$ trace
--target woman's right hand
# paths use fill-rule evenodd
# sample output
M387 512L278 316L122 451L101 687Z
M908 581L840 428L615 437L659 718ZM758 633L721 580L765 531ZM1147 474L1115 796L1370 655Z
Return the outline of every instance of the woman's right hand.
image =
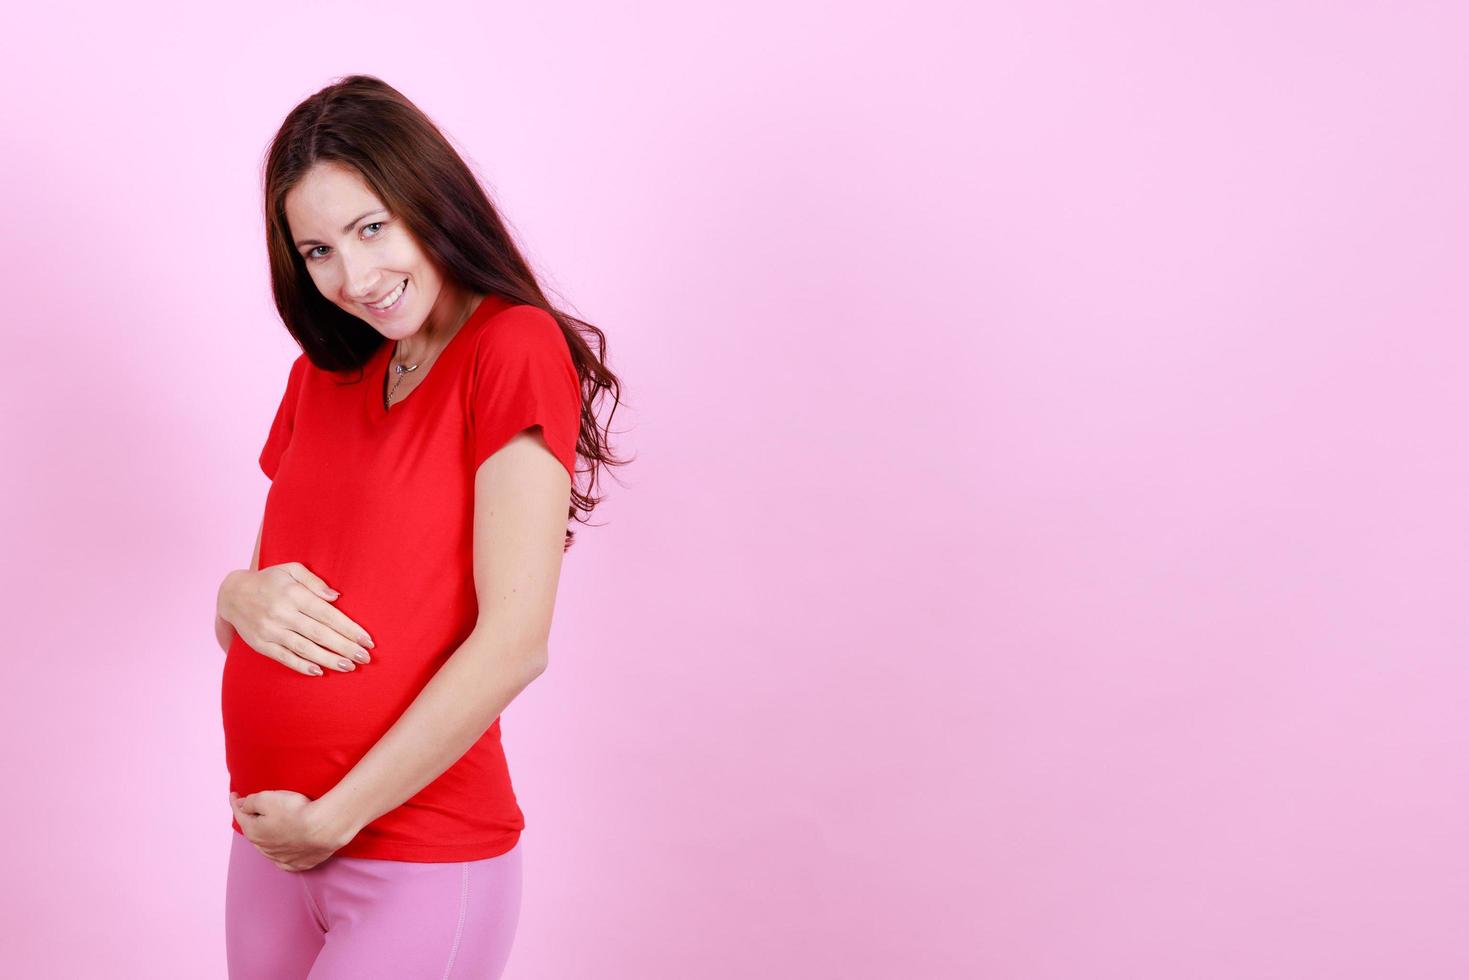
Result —
M306 675L321 675L324 667L345 672L357 669L352 662L369 663L372 640L365 630L330 604L339 594L299 562L286 562L255 571L243 568L231 571L220 585L217 601L217 615L228 621L251 649Z

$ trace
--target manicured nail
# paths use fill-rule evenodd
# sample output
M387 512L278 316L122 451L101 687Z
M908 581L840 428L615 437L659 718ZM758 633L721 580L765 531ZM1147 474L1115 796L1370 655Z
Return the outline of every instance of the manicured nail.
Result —
M352 669L352 664L348 661L344 659L339 659L337 666L338 669L345 672Z
M317 664L312 664L308 669L311 674L319 676L323 674L322 670Z

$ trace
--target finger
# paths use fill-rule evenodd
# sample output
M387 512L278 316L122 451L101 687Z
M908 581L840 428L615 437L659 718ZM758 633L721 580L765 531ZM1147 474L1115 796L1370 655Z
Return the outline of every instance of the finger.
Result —
M290 637L296 635L284 630L280 641L262 640L255 648L258 652L271 658L291 669L308 676L320 676L322 669L318 664L300 655L285 644L291 642Z
M314 594L319 596L328 601L335 600L341 594L332 588L321 578L299 561L285 562L280 566L290 577L304 586Z
M342 613L337 607L308 594L302 592L298 617L291 623L298 633L312 640L322 647L364 663L370 662L370 649L374 642L364 629Z
M324 668L342 672L349 672L355 668L356 664L332 650L321 647L308 637L291 629L284 629L276 641L288 649L299 658ZM290 613L293 624L306 619L298 610Z
M348 640L304 611L298 610L292 613L290 624L297 635L309 645L309 651L303 656L314 656L318 653L326 660L318 662L324 666L343 671L350 671L359 664L368 662L370 658L367 650L358 644ZM305 602L319 608L331 608L314 597L306 597Z
M257 816L261 813L254 795L239 798L234 802L239 811L251 816Z

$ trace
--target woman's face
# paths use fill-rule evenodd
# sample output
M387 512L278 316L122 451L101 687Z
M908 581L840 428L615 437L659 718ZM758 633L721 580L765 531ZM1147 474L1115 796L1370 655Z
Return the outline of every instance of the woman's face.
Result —
M316 164L287 194L284 203L289 234L320 294L393 340L412 336L428 321L433 335L445 320L445 311L456 308L462 298L446 281L403 222L392 213L354 170L330 161ZM373 303L386 304L386 309L374 308Z

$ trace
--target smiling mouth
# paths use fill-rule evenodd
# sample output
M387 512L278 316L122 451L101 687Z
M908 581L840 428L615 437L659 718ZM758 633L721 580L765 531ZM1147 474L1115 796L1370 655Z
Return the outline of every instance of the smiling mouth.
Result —
M372 308L381 310L391 306L401 295L402 290L406 288L407 279L405 279L381 301L372 303L364 304Z

